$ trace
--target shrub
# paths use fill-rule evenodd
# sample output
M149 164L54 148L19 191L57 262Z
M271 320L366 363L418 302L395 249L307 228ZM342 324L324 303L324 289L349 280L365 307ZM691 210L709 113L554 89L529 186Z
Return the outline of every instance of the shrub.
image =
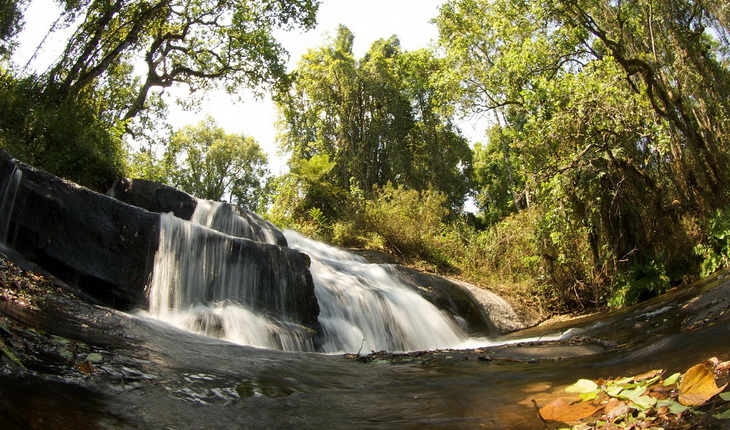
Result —
M123 174L125 154L121 138L123 131L121 127L116 128L99 119L91 104L82 101L72 102L57 102L43 94L42 87L32 78L17 80L6 73L0 76L0 145L9 151L14 157L47 171L98 191L106 191L116 177Z
M704 240L696 245L693 252L702 259L700 270L700 276L706 276L730 265L730 207L716 210L713 214L704 224L705 236Z

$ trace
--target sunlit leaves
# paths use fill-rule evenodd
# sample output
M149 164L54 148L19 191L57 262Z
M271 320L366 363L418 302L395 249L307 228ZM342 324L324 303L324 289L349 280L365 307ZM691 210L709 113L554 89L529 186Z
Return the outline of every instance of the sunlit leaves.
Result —
M572 428L624 428L644 428L653 422L664 422L668 420L676 420L688 411L697 414L702 412L697 409L717 396L722 401L730 401L730 394L721 392L726 388L727 384L717 387L714 372L727 372L726 366L729 362L720 362L714 357L707 364L700 364L692 367L683 374L675 373L662 380L664 371L660 369L650 371L631 377L595 381L581 379L566 388L565 392L577 394L577 399L558 398L539 409L539 415L544 421L583 422ZM727 419L729 409L713 414L716 419Z
M684 405L691 406L698 406L703 404L716 395L723 391L728 386L725 384L721 387L717 387L713 374L704 364L699 364L689 369L683 376L679 386L679 402Z
M288 28L299 25L309 29L313 25L318 2L313 0L300 0L284 2L276 0L218 1L201 0L164 0L152 2L138 0L129 2L99 2L81 1L69 6L64 14L74 16L81 11L85 12L59 61L49 72L49 82L57 83L56 95L60 98L72 98L84 91L98 91L116 72L113 66L123 64L144 64L143 78L133 83L131 96L117 102L116 118L131 119L147 107L147 98L151 88L185 84L192 90L209 88L220 84L230 91L237 91L241 86L256 87L263 84L274 84L285 77L285 52L273 37L273 30L278 27Z
M226 133L211 117L195 126L187 126L176 132L173 136L165 156L170 182L196 197L214 200L228 200L253 210L258 209L267 175L267 157L258 144L250 137Z
M594 391L598 389L598 385L594 382L590 380L584 379L580 379L574 384L566 388L565 387L565 392L570 393L576 393L581 394L588 393Z

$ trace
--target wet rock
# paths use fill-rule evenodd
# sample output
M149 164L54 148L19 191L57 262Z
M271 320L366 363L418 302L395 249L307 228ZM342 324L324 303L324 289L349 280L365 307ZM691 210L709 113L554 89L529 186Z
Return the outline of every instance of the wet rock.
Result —
M411 287L436 306L452 315L457 315L464 319L468 330L473 334L501 334L524 328L535 323L532 319L518 314L506 300L490 292L476 287L466 283L420 272L416 270L400 266L394 266L402 279L406 280Z
M0 192L6 189L17 168L22 175L8 219L1 221L8 226L8 244L25 257L62 278L73 283L96 299L119 308L129 308L144 303L144 289L150 269L158 234L158 215L126 204L59 178L15 160L6 151L0 151Z
M145 209L151 212L163 213L172 212L176 217L187 220L190 219L197 205L197 199L184 192L157 182L141 179L134 179L122 178L117 180L107 194L116 199L134 206Z
M215 205L215 209L209 211L209 218L203 224L212 229L234 236L261 242L266 242L269 236L274 236L271 242L284 247L288 245L282 232L272 224L251 211L238 206L221 202L214 202L201 201L180 190L152 181L141 179L133 179L123 178L116 181L107 194L123 202L157 213L173 213L178 219L191 220L196 209L201 204Z

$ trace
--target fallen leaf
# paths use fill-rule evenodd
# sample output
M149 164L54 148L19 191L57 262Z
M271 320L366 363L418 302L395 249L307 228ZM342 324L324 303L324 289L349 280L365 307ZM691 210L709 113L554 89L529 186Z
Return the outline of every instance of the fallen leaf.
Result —
M633 377L634 382L639 382L651 379L662 374L664 370L660 369L656 369L658 370L652 370Z
M672 385L676 383L678 379L681 374L678 372L673 374L665 380L664 379L663 385L666 386Z
M580 394L593 392L598 389L598 385L593 381L585 379L579 379L576 383L566 388L565 387L565 392L572 393L580 393Z
M611 398L605 406L604 412L607 419L612 420L612 421L619 417L624 416L629 412L631 408L629 406L625 401L621 401L615 398Z
M549 404L542 407L538 411L541 418L546 421L570 422L586 418L591 416L603 408L603 405L597 405L587 402L580 402L569 404L563 399L557 399Z
M83 361L85 362L80 362L76 364L75 368L84 374L84 375L88 376L95 372L96 368L95 367L91 361Z
M584 393L579 394L579 398L583 401L588 401L595 400L601 392L600 388L595 390L590 392Z
M656 405L658 409L665 407L667 408L667 412L671 414L679 414L685 411L690 407L682 405L674 400L668 399L664 399L666 400L661 400L657 401L657 405Z
M714 418L724 420L729 420L730 418L730 409L727 410L721 413L713 415Z
M721 387L717 387L713 374L704 364L699 364L689 369L684 375L679 386L679 402L684 405L689 406L698 406L703 404L711 398L724 390L727 384Z

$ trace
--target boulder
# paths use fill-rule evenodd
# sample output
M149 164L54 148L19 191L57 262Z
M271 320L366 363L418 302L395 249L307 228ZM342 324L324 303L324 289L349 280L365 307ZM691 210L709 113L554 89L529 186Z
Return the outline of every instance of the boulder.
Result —
M190 220L197 205L197 200L188 194L172 187L156 182L143 179L137 179L119 178L113 185L107 194L116 199L134 206L145 209L151 212L164 213L172 212L176 216L181 219Z
M5 239L5 245L62 279L75 285L92 297L107 305L123 310L148 306L145 291L152 274L155 254L160 244L160 214L121 201L106 195L100 194L27 165L12 158L7 152L0 150L0 237ZM319 310L307 256L290 248L212 233L207 239L215 242L226 241L231 252L227 258L239 266L247 266L247 275L256 285L255 292L250 294L250 300L257 307L284 319L316 329ZM147 181L132 181L123 193L127 200L163 212L172 212L189 219L198 201L181 191ZM130 194L131 189L142 191Z
M152 257L157 246L159 215L128 205L12 159L7 152L0 150L0 190L5 210L0 221L5 227L6 245L63 279L71 282L96 299L117 308L125 309L141 305L145 302L144 289L151 269ZM13 181L20 177L16 190Z

